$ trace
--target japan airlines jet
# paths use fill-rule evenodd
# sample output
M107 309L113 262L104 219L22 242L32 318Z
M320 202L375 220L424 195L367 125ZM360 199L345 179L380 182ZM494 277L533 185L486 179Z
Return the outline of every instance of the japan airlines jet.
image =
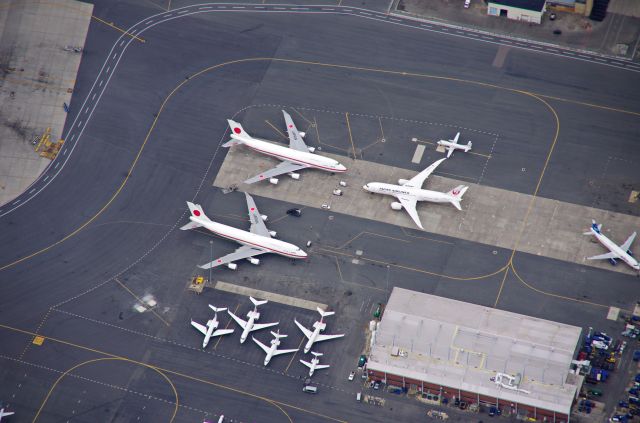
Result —
M246 321L236 316L235 314L228 310L228 314L243 328L243 332L240 339L240 343L244 343L248 336L250 332L274 326L279 324L279 322L262 324L258 324L254 323L260 318L260 314L257 310L257 306L265 304L269 301L266 300L260 301L250 297L251 302L254 304L254 309L248 312L247 315L248 320Z
M466 144L458 144L458 140L461 132L458 132L453 140L441 140L437 142L437 144L444 147L448 150L447 155L447 159L451 156L454 150L459 149L465 151L463 152L468 152L472 147L471 140Z
M297 130L290 115L283 110L289 139L289 147L287 147L257 138L252 137L246 133L240 124L232 120L228 120L231 130L231 140L224 144L223 147L230 147L237 144L243 144L260 153L275 157L282 161L278 166L257 175L245 181L247 185L258 181L269 180L276 185L278 180L274 177L284 174L288 174L294 179L299 179L299 175L296 171L310 167L330 172L346 172L347 168L336 160L312 153L316 150L307 146L303 140L305 134Z
M10 416L16 414L13 412L6 412L5 413L4 408L0 408L0 420L2 420L2 417Z
M314 330L313 332L307 329L303 326L294 318L295 323L304 334L308 341L304 348L304 354L308 353L315 342L319 342L342 337L344 336L344 334L328 335L323 335L319 333L326 329L326 324L323 320L324 318L335 314L335 312L326 312L319 308L317 308L318 312L320 313L321 317L320 321L316 321L313 325Z
M202 346L204 350L212 337L226 335L234 332L234 329L217 329L219 323L217 319L217 313L222 312L226 310L226 308L219 308L209 305L209 306L215 313L213 319L209 320L205 326L196 322L192 319L191 322L192 326L194 327L204 335L204 340Z
M279 350L277 348L280 344L280 338L284 338L288 336L279 334L279 331L275 332L271 331L271 333L275 338L271 341L271 345L272 346L268 347L252 336L252 338L256 344L262 348L266 354L264 362L264 366L267 366L273 356L290 353L298 351L298 349L291 349Z
M309 368L309 376L311 377L314 373L315 369L316 370L327 368L331 366L329 365L320 365L318 356L319 357L323 355L322 353L312 352L311 353L315 357L309 362L303 360L299 360L301 363Z
M199 267L203 269L213 268L222 265L226 265L232 270L238 269L234 261L246 259L252 264L258 265L261 261L254 257L266 253L274 253L294 259L302 259L307 257L306 253L295 245L275 239L276 232L268 230L263 222L267 220L267 215L261 215L258 210L252 197L245 193L251 225L249 232L212 221L205 215L201 206L187 201L191 213L190 222L179 229L186 230L203 227L217 235L237 242L243 245L231 253Z
M390 207L394 210L398 210L405 209L419 228L424 229L419 218L416 207L418 201L426 201L440 203L450 203L461 211L460 200L469 187L460 185L446 193L421 189L423 183L429 176L446 157L435 162L410 180L400 179L398 181L399 185L374 182L364 185L363 189L371 193L375 193L395 196L401 202L392 202Z
M601 233L602 224L597 224L595 220L592 220L592 224L588 232L584 232L584 235L594 235L599 242L610 251L609 253L588 257L587 260L608 259L612 265L617 264L616 260L619 259L623 261L635 270L638 271L638 276L640 276L640 263L632 255L630 248L636 236L636 232L630 235L624 243L620 247Z

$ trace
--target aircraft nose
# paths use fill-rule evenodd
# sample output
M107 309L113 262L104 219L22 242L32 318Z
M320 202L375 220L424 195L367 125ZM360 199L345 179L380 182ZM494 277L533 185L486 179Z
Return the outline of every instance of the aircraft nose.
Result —
M308 255L305 251L301 250L299 252L299 257L304 258L308 257Z
M336 171L344 172L348 169L345 166L339 163L338 164L335 169L336 169Z
M368 183L367 185L366 183L363 187L364 190L368 191L369 189Z

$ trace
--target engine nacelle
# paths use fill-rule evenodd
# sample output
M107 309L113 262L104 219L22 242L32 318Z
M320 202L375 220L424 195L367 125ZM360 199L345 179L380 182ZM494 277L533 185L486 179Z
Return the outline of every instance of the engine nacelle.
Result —
M399 179L398 182L399 185L405 185L408 181L409 183L409 180L403 179Z
M228 263L227 266L230 270L236 270L238 266L236 263Z
M274 177L269 179L269 183L274 184L272 185L277 185L279 181L278 178L277 178Z
M264 221L262 222L266 222L268 219L268 215L265 215L263 214L262 213L261 218Z
M248 260L251 264L255 265L259 265L260 263L260 259L254 258L255 257L252 257L248 258Z
M392 201L391 206L392 209L397 211L402 210L402 204L398 202L393 202Z
M310 153L314 153L316 149L315 147L308 147L308 150Z
M270 230L269 233L271 237L276 238L277 234L277 232L275 231Z
M298 173L292 172L288 174L291 178L295 180L299 180L300 178L300 174Z
M306 135L306 133L304 132L299 132L300 137L304 138Z

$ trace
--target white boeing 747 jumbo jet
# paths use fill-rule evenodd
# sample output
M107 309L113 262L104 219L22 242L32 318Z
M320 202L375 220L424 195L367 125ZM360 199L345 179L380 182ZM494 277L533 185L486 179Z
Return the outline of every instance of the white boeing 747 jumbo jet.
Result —
M620 247L601 233L602 224L597 224L595 220L592 220L592 224L588 232L584 232L584 235L594 235L599 242L611 252L586 258L589 260L605 259L609 260L612 265L616 264L618 259L623 261L635 270L638 271L638 276L640 276L640 263L632 255L630 248L635 238L637 233L635 232L629 236L625 242Z
M331 367L329 366L331 365L320 365L318 356L319 357L323 355L322 353L312 352L310 353L315 357L310 361L312 362L308 362L303 360L299 360L301 363L309 368L309 376L311 377L314 373L315 370L318 370Z
M282 163L245 181L248 185L258 181L269 180L276 185L278 181L275 177L284 174L288 174L294 179L300 179L297 171L307 168L314 168L330 172L346 172L347 168L336 160L313 153L315 149L307 146L303 140L304 133L297 130L290 115L283 110L289 138L289 147L252 137L244 130L240 124L232 120L228 120L231 130L231 140L224 144L223 147L230 147L237 144L243 144L257 152L278 158Z
M217 329L219 322L217 319L217 313L222 312L226 310L226 308L219 308L209 305L209 306L215 313L213 319L208 320L206 326L198 323L191 319L191 325L201 332L204 336L203 345L202 343L203 350L207 346L211 338L218 336L226 335L234 332L234 329Z
M458 210L461 210L460 202L468 187L461 184L447 193L421 189L423 183L429 176L446 158L442 158L431 165L410 180L399 179L399 185L375 182L369 183L363 186L364 190L373 193L395 196L400 202L392 202L390 207L394 210L400 210L404 208L419 228L424 229L419 218L416 207L418 201L425 201L439 203L450 203L455 206Z
M324 317L327 317L335 314L335 312L326 312L319 308L316 309L320 313L321 317L320 321L316 321L313 325L314 330L313 332L307 329L303 326L294 318L295 323L303 333L308 340L304 348L304 352L305 354L309 352L315 342L319 342L342 337L344 336L344 334L326 335L320 334L320 332L324 331L326 327L326 323L323 322Z
M437 144L444 147L448 150L447 153L447 159L451 156L454 150L458 149L467 152L472 149L472 144L470 140L467 144L458 144L458 140L461 132L458 132L453 140L441 140L437 142Z
M203 269L213 268L221 265L225 265L232 270L237 269L236 260L247 259L251 264L258 265L261 261L254 257L266 253L273 253L295 259L302 259L307 257L306 253L295 245L275 239L276 232L268 230L263 222L267 220L267 215L261 215L258 210L252 197L245 193L249 215L251 223L250 232L212 221L205 215L201 206L190 202L186 202L191 212L190 218L191 222L181 227L180 230L188 230L203 227L217 235L237 242L243 245L231 253L199 267Z
M264 362L264 366L267 366L273 356L290 353L298 351L298 349L291 349L279 350L277 348L280 344L280 338L284 338L289 335L279 334L279 331L275 332L271 331L271 333L275 338L271 341L271 345L272 346L268 347L252 336L252 338L256 344L262 348L266 354Z
M260 324L254 323L260 318L260 314L257 309L257 306L265 304L269 301L265 300L261 301L257 300L252 297L249 297L251 301L254 305L254 310L247 312L247 321L240 318L233 313L227 309L228 314L243 328L243 332L240 339L240 343L244 343L248 336L250 332L259 330L274 326L279 324L279 322L272 323Z

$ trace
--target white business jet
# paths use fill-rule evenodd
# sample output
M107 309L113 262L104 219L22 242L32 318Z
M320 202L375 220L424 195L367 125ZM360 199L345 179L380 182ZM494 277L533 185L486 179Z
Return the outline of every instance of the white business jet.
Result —
M0 422L2 419L2 417L10 416L16 414L13 412L6 412L5 413L4 408L0 408Z
M313 153L316 149L307 146L303 140L305 134L297 130L290 115L283 110L289 138L289 147L252 137L244 130L240 124L232 120L228 120L231 130L231 140L224 144L223 147L230 147L237 144L243 144L257 152L278 158L282 163L243 182L249 184L268 179L273 185L278 183L277 175L288 174L294 179L300 179L297 171L307 168L314 168L330 172L346 172L347 168L336 160Z
M441 140L437 142L437 144L446 148L447 150L447 159L451 156L454 150L458 149L467 152L472 149L472 144L470 140L467 144L458 144L458 140L461 132L458 132L453 140Z
M620 247L612 241L601 232L602 224L597 224L595 220L592 220L592 224L588 232L584 232L584 235L594 235L599 242L610 251L609 253L588 257L587 260L608 259L612 265L617 264L617 258L623 261L635 270L638 271L638 276L640 276L640 263L632 255L630 248L635 238L637 233L635 232L629 236L625 242Z
M215 313L213 319L208 320L206 326L198 323L191 319L191 325L201 332L204 336L203 345L202 343L203 350L207 346L211 338L218 336L226 335L234 332L234 329L217 329L219 322L217 319L217 313L222 312L226 310L226 308L219 308L209 305L209 306Z
M277 348L280 344L280 338L284 338L289 335L279 334L279 331L275 332L271 331L271 334L275 337L271 342L270 348L268 347L252 336L252 338L256 344L262 348L266 354L264 362L264 366L267 366L273 356L290 353L298 351L298 349L288 349L280 350Z
M327 317L335 314L335 312L326 312L319 308L316 310L320 313L321 317L320 321L316 321L313 325L314 330L313 332L307 329L303 326L294 318L295 323L303 333L308 340L304 348L304 354L308 353L315 342L319 342L342 337L344 336L344 334L326 335L320 334L320 332L324 331L326 327L326 323L323 322L324 317Z
M252 197L245 193L251 225L249 232L212 221L205 215L201 206L190 202L186 202L191 212L190 219L192 221L179 229L188 230L203 227L217 235L237 242L243 245L231 253L199 267L203 269L213 268L221 265L225 265L232 270L237 270L236 260L247 259L251 264L258 265L260 261L256 256L266 253L273 253L294 259L302 259L307 257L306 253L295 245L275 239L276 232L268 230L263 222L267 220L267 215L261 215L258 210Z
M269 301L265 300L261 301L257 300L252 297L249 297L251 301L254 305L254 310L247 312L247 321L240 318L230 311L228 310L229 315L243 328L243 332L240 339L240 343L244 343L248 336L250 332L259 330L274 326L279 324L279 322L272 323L260 324L254 323L260 318L260 314L257 309L257 306L265 304Z
M323 355L322 353L312 352L310 353L315 357L310 361L312 362L308 362L303 360L299 360L301 363L309 368L309 376L311 377L314 373L315 369L316 370L327 368L331 366L329 365L320 365L318 356L319 357Z
M391 202L391 208L397 211L404 208L419 228L424 229L419 218L416 207L418 201L425 201L439 203L450 203L461 211L460 200L469 187L460 185L446 193L421 189L423 183L429 176L446 157L435 162L410 180L402 179L398 180L399 185L375 182L369 183L363 186L363 189L371 193L390 195L394 196L401 202Z

